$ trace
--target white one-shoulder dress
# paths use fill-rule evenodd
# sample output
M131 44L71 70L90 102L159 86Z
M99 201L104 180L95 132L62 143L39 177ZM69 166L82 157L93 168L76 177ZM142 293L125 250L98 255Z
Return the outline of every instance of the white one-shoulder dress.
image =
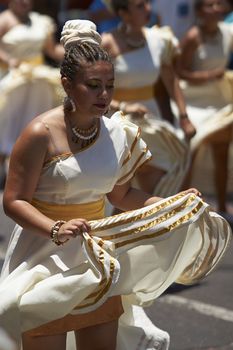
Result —
M104 218L104 200L106 193L110 192L116 184L122 184L131 179L137 169L150 159L151 155L140 136L139 127L131 123L119 112L110 119L103 117L100 123L100 131L97 139L92 145L76 154L67 154L58 156L45 165L41 173L32 204L44 214L54 219L68 219L76 217L83 217L89 219L92 229L91 234L84 233L76 239L58 247L48 238L34 234L16 224L7 251L0 282L0 325L15 339L20 342L21 333L29 331L67 317L71 315L81 317L98 309L112 297L121 296L125 312L119 319L118 349L164 350L168 348L169 340L167 333L157 329L148 319L142 309L132 305L144 306L149 304L165 291L175 281L185 284L194 283L208 274L219 262L228 245L231 235L230 227L223 218L210 210L209 206L198 197L192 194L179 194L164 199L147 207Z

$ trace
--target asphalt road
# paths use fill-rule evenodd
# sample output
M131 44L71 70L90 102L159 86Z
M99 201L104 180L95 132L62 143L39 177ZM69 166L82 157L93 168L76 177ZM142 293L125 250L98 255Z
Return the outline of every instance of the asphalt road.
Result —
M225 256L215 271L197 285L187 287L180 285L172 285L163 296L157 299L154 304L145 310L152 321L159 327L168 331L171 337L171 344L169 350L233 350L233 254L232 252L233 246L232 242ZM0 207L0 266L1 264L14 223L4 215L1 205ZM74 350L72 339L69 336L69 350Z

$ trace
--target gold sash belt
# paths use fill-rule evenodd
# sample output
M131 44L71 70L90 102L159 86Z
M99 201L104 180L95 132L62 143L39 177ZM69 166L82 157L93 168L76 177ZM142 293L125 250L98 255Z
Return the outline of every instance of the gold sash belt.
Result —
M102 199L94 202L85 203L81 204L60 204L52 203L41 201L37 199L33 199L31 204L36 208L42 213L50 218L54 220L64 220L66 221L75 218L83 218L87 220L92 220L99 219L104 217L105 207L105 201L103 197Z
M147 100L153 98L155 94L154 88L155 87L151 85L149 86L144 86L136 88L116 88L114 91L114 93L113 98L119 101L124 101L126 102L142 100Z
M27 59L25 59L21 62L23 63L27 63L34 66L40 65L45 63L44 62L43 56L39 56L41 55Z
M29 65L35 66L44 64L44 61L43 56L39 55L31 58L25 59L24 59L19 63L21 64L25 63L27 64L31 64ZM0 62L0 68L5 69L3 70L7 70L8 69L8 65L6 63L2 62Z

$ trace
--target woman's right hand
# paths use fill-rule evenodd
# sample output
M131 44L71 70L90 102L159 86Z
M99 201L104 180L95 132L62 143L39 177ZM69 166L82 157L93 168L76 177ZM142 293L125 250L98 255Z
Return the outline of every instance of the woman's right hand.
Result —
M20 65L20 61L18 59L14 58L10 58L8 62L8 65L10 69L15 68L16 68Z
M224 76L225 70L224 68L217 68L210 70L208 73L208 80L216 80L220 79Z
M134 119L140 119L144 117L149 111L148 110L143 104L139 103L127 103L125 107L123 112L126 114L130 114Z
M82 234L84 232L90 232L91 228L91 227L87 220L80 218L76 219L73 219L68 221L62 225L61 226L59 229L58 234L58 238L60 242L64 242L72 238L76 238L77 236Z

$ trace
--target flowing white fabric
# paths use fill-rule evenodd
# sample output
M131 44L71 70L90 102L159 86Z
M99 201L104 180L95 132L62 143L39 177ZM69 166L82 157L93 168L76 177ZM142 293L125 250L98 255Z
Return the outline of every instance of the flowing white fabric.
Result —
M41 240L41 245L36 247L32 255L25 255L24 261L10 274L2 277L0 287L1 300L0 311L0 325L16 339L20 337L20 333L68 314L84 313L95 309L109 297L115 295L125 295L130 303L143 306L149 303L159 296L175 281L185 284L194 283L209 274L218 263L226 250L231 237L231 230L227 222L198 197L192 194L181 194L161 200L157 203L144 208L91 222L92 235L85 233L75 241L69 242L64 247L57 247L51 242L45 244ZM66 250L76 251L78 256L71 260ZM17 225L15 235L20 234L22 229Z
M170 338L168 333L160 329L153 324L146 314L143 308L132 304L125 297L123 300L124 314L120 317L119 322L119 328L117 340L117 350L126 350L130 349L147 350L168 350L170 342Z

